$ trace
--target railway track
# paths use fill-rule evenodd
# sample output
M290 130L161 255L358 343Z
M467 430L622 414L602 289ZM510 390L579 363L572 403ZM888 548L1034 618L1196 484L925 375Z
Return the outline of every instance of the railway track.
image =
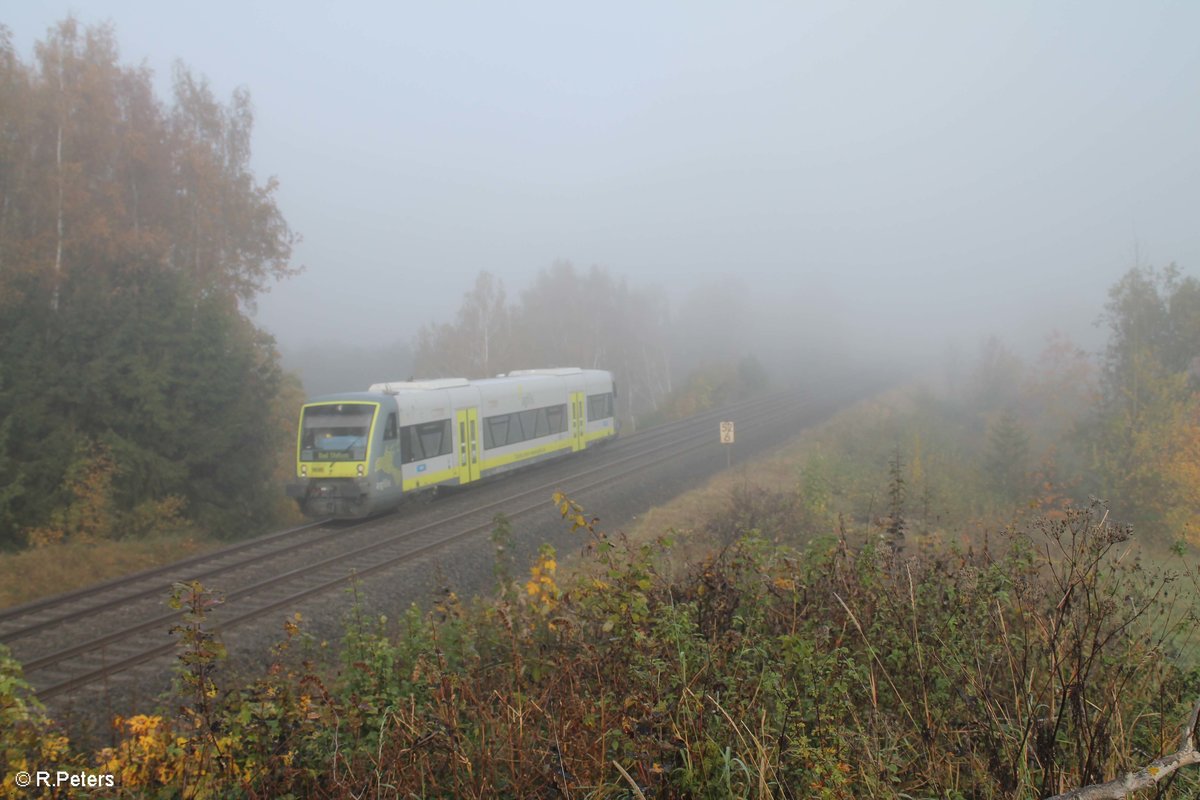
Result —
M537 511L546 512L551 492L561 488L573 497L651 472L674 460L704 448L717 448L715 419L735 419L740 440L782 429L781 424L798 413L795 396L774 395L643 431L578 458L564 459L517 474L529 485L516 491L503 479L455 494L453 503L434 503L351 525L324 521L290 529L85 589L31 603L0 613L0 638L24 664L26 677L44 701L62 696L170 654L177 647L173 640L164 642L164 632L179 621L179 614L164 603L174 583L197 580L222 591L225 601L211 616L211 627L224 633L268 616L287 612L302 602L339 590L350 581L389 571L453 543L489 532L496 512L515 520Z
M178 581L203 581L270 559L315 548L329 541L343 542L349 530L377 522L377 518L355 522L322 520L251 539L226 547L73 591L44 598L0 611L0 643L6 644L38 632L124 606L145 598L162 599ZM726 411L719 411L652 428L630 439L619 441L618 446L631 442L640 448L673 436L681 429L715 418ZM551 467L561 468L565 462L552 462ZM413 511L410 506L402 509L401 514Z

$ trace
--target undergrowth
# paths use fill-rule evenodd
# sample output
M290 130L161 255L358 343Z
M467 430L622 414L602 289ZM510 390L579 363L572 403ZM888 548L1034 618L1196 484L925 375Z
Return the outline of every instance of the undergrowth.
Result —
M681 573L661 569L669 540L640 545L611 540L569 499L558 497L563 516L589 538L592 566L567 587L557 585L554 552L544 548L525 583L514 583L490 601L466 605L451 594L427 614L410 608L393 635L385 619L351 614L336 675L288 656L305 637L302 620L290 619L272 665L250 686L222 687L212 668L222 655L204 620L212 599L199 585L181 587L181 712L115 721L115 745L99 753L72 752L20 683L12 660L0 661L0 767L8 776L24 765L73 765L118 774L118 796L255 797L690 797L694 798L1029 797L1103 779L1171 750L1200 678L1188 665L1196 574L1145 569L1128 550L1129 533L1096 507L1037 522L981 549L909 552L882 536L856 544L839 535L818 540L801 552L770 544L738 514L736 538ZM759 515L766 524L781 513L778 498L767 497ZM1197 779L1184 772L1174 789L1194 792Z
M195 533L118 539L72 540L51 543L17 552L0 552L0 609L33 601L63 591L63 587L73 587L123 577L131 573L165 564L218 547L220 543L216 539Z

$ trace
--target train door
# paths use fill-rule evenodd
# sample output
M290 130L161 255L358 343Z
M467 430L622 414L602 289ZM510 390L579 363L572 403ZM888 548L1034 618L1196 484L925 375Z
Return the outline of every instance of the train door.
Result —
M585 448L586 415L585 392L571 392L571 398L572 426L571 430L572 438L572 450L577 451Z
M461 484L480 479L479 455L479 433L478 408L467 408L457 410L457 418L459 450L459 478Z

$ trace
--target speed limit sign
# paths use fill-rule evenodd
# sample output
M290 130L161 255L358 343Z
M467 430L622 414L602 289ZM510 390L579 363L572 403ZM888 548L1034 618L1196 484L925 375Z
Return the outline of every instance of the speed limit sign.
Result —
M735 435L735 426L733 421L720 421L720 442L724 444L730 444L734 443Z

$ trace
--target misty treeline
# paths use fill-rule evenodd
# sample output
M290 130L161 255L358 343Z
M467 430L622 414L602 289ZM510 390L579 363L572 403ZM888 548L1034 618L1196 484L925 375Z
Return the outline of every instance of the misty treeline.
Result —
M665 295L657 288L631 288L626 280L597 265L583 271L563 260L538 273L531 286L511 301L502 281L487 271L480 272L464 297L454 322L426 325L418 334L414 356L414 374L424 377L464 376L486 377L525 367L569 366L612 370L618 385L618 415L628 420L684 415L744 397L767 386L767 373L755 357L737 351L741 340L735 329L746 320L719 316L710 294L703 289L695 291L679 312L673 314ZM713 341L712 347L697 353L695 343ZM685 376L681 382L672 377L678 372Z
M277 481L279 438L290 425L299 390L281 372L272 339L254 327L243 311L266 285L294 273L289 261L294 237L275 203L275 183L258 181L249 167L253 113L248 93L239 88L226 103L215 98L206 81L177 64L169 102L156 97L149 68L122 65L111 26L84 27L69 18L50 30L28 63L15 53L10 32L0 27L0 547L73 538L117 537L195 521L210 531L232 533L267 522L279 507Z
M1110 331L1107 346L1097 358L1085 353L1063 335L1053 335L1035 363L1025 363L994 337L984 344L974 365L965 369L953 358L948 374L968 416L959 419L951 406L938 406L940 424L948 428L961 424L981 430L983 476L994 492L1013 503L1026 503L1032 496L1041 508L1055 507L1072 497L1077 503L1092 497L1106 501L1115 516L1153 534L1162 544L1185 539L1200 545L1200 282L1173 265L1163 269L1144 267L1130 269L1112 288L1099 320Z

